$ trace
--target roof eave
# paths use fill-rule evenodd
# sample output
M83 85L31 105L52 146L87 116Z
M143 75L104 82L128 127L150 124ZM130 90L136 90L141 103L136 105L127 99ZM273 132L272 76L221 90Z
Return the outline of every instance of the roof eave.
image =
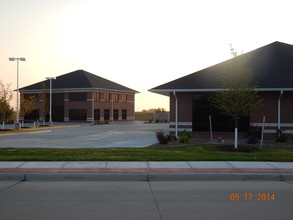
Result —
M214 89L152 89L148 90L148 91L163 95L169 96L170 93L177 92L183 93L186 92L213 92L222 91L225 89L221 88L218 88ZM293 91L293 88L257 88L254 90L259 91Z
M124 90L109 89L103 88L53 88L52 91L55 92L82 92L99 91L105 91L121 93L129 93L133 94L140 93L140 92L133 90L134 91ZM18 91L28 93L39 93L45 91L43 92L48 92L51 90L47 89L21 89Z

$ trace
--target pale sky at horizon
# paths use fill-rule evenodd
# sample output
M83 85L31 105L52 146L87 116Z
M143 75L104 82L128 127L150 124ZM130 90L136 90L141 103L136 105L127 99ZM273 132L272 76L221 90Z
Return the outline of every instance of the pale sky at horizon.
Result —
M276 41L293 44L293 30L292 26L293 16L292 9L293 2L289 0L274 1L270 0L201 0L150 0L146 1L136 0L47 0L0 0L0 79L5 83L12 83L11 89L16 89L16 62L10 62L7 57L25 57L28 61L20 63L20 88L44 80L49 76L57 76L80 69L87 71L141 92L136 97L136 110L162 107L169 110L169 101L167 97L149 92L147 90L231 58L229 44L240 51L248 52Z

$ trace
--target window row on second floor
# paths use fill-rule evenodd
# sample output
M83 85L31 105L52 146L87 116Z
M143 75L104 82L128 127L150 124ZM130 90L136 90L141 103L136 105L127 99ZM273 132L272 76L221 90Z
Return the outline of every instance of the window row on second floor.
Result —
M133 97L129 97L134 95L121 94L107 93L103 93L95 92L93 97L95 102L121 102L125 102L133 100ZM80 101L86 101L92 98L89 98L87 93L85 92L72 92L67 94L69 95L67 97L66 94L62 93L54 93L52 94L52 98L53 102L60 102L67 101L71 102ZM42 93L40 94L23 94L21 95L21 99L28 99L29 97L33 97L35 101L39 102L40 101L46 101L46 103L49 99L49 94L47 93Z
M112 94L108 93L94 93L94 101L107 102L111 101L116 102L127 102L128 100L128 98L126 94L116 94L110 93Z
M105 93L103 93L95 92L94 95L94 101L107 102L113 101L114 102L127 102L128 100L128 95L126 94ZM87 101L87 93L69 93L69 101Z

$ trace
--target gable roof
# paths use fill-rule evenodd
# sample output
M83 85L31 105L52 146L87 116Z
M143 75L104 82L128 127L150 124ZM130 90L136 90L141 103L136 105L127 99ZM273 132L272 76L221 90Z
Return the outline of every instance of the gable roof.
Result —
M282 43L278 41L241 55L245 57L247 61L247 66L253 70L253 82L256 89L262 91L289 90L293 91L293 45ZM175 91L179 92L206 91L217 91L221 89L221 84L219 78L220 69L226 65L231 65L237 57L236 57L204 69L172 81L151 89L149 91L165 95L169 95L169 93Z
M72 72L56 77L52 84L52 89L55 90L94 90L92 89L99 90L106 90L120 92L134 93L138 93L138 92L129 88L114 82L90 73L83 70L77 70ZM44 84L46 89L50 88L49 87L49 80L45 80L19 89L25 92L40 90Z

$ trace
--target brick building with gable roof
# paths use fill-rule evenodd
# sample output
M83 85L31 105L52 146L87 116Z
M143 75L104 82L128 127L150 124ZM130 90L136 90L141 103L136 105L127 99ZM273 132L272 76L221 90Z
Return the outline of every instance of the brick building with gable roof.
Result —
M293 45L282 43L278 41L239 56L245 56L247 62L247 66L253 70L253 86L256 86L259 95L264 101L263 106L258 108L251 112L251 116L240 121L239 128L243 135L248 128L252 125L257 126L262 126L263 116L267 117L264 125L265 138L271 139L277 128L284 129L289 138L293 136ZM228 60L172 81L151 89L149 91L170 97L170 131L177 133L185 130L191 132L193 137L208 137L210 128L209 123L209 115L212 119L212 126L215 136L223 136L229 138L233 136L234 123L231 118L221 115L208 101L208 97L214 95L216 91L222 90L219 74L222 67L233 63L233 58Z
M126 120L134 120L135 94L139 92L114 82L85 71L83 70L77 70L57 77L52 82L52 121L86 121L90 122L97 121L104 121L113 120L117 121ZM46 111L46 115L42 115L40 108L42 102L49 102L49 80L45 80L19 89L20 93L25 97L32 95L35 96L38 103L38 108L24 118L26 119L38 120L48 120L48 114ZM42 94L46 93L47 100L42 100Z

